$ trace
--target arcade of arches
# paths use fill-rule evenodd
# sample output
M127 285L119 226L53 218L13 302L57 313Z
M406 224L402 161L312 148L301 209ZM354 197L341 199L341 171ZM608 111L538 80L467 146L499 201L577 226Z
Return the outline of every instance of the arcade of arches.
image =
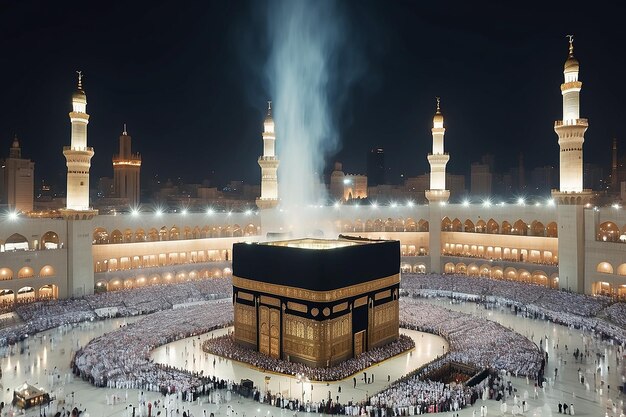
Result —
M441 224L441 231L454 232L480 233L527 236L546 237L550 237L554 238L558 237L558 230L556 222L551 222L545 225L537 220L527 223L520 219L512 222L503 221L501 225L493 219L485 220L481 219L475 222L467 218L463 223L456 217L453 221L448 217L443 217Z
M592 293L598 295L602 295L622 298L626 298L626 263L623 263L615 267L609 262L604 261L599 263L596 267L596 272L603 274L606 274L607 281L597 281L592 284Z
M95 273L147 268L155 268L167 266L191 264L199 263L228 261L232 258L232 249L220 249L218 250L202 250L183 252L159 253L161 254L127 256L107 259L100 261L95 261L94 268Z
M35 301L53 299L58 298L58 287L53 284L47 284L42 286L37 290L30 286L26 286L19 289L16 294L13 290L7 289L0 289L0 308L10 307L15 304L21 304Z
M494 266L486 264L469 263L471 264L459 263L455 264L451 262L445 264L443 273L450 274L466 275L472 277L484 277L499 280L507 280L547 286L553 288L558 288L559 279L557 272L549 275L545 272L540 270L535 270L531 272L522 268L517 269L512 267L505 268L498 266Z
M122 231L117 229L113 230L110 234L104 227L96 227L93 232L93 244L111 244L164 241L215 238L256 236L260 234L260 227L250 224L243 227L237 224L232 225L193 227L187 226L181 229L177 226L145 229L139 228L134 230L127 228Z
M396 219L388 218L385 220L379 218L377 219L369 219L364 221L360 219L356 219L355 221L345 220L339 220L334 223L336 231L341 233L374 232L429 232L429 225L428 221L421 219L417 221L409 217L405 219L400 218Z
M100 278L96 278L95 287L95 292L116 291L116 290L138 288L146 286L157 285L198 280L233 276L230 266L224 268L210 268L186 270L182 270L175 272L149 273L142 274L132 277L115 277L108 279Z
M14 233L5 239L4 240L0 239L0 252L6 252L22 250L47 250L60 248L64 246L60 241L58 234L53 231L47 231L38 239L33 240L32 245L26 237L18 233Z
M442 252L443 255L450 256L455 256L479 258L501 261L522 262L549 265L558 265L558 257L550 251L545 250L525 249L488 246L471 244L465 244L445 243Z

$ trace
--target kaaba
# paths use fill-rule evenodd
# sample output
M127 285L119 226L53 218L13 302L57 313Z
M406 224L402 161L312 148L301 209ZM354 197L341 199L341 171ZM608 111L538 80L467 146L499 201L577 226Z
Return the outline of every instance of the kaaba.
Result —
M360 239L340 236L337 240L314 239L310 238L257 243L238 243L233 245L233 276L234 338L236 343L256 350L268 356L316 367L332 366L369 350L397 340L399 336L399 312L398 299L400 276L400 241Z

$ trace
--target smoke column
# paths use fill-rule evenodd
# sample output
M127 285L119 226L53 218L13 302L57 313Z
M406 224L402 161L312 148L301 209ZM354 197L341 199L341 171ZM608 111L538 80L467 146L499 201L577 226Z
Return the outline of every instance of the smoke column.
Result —
M326 193L322 181L325 155L337 149L337 132L331 115L332 105L332 80L342 39L337 9L334 2L319 0L310 1L298 0L274 0L269 3L268 27L271 52L266 66L273 103L277 150L280 161L278 172L281 206L287 214L287 221L292 225L307 222L305 218L296 219L292 217L298 213L304 216L305 207L325 202Z

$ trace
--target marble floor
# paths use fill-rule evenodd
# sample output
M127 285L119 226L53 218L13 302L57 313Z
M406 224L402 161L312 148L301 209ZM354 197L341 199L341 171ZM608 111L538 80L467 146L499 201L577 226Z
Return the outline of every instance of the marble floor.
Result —
M448 299L427 301L496 321L538 342L543 337L550 357L545 375L554 379L554 369L558 368L557 379L543 390L538 390L538 398L534 399L534 385L523 378L513 378L513 384L521 396L528 390L530 409L526 416L556 416L558 402L573 404L577 415L600 417L620 415L624 397L617 388L625 382L624 360L618 360L616 347L598 340L591 334L543 321L516 317L506 308L486 309L473 303L451 304ZM85 323L72 327L63 327L32 336L23 342L9 348L0 349L2 374L0 400L10 404L13 389L25 382L42 387L55 395L60 401L54 402L45 412L50 415L63 406L70 407L72 403L86 409L88 416L121 416L132 415L129 404L137 404L139 390L118 390L94 387L71 376L69 362L72 352L89 341L137 318L128 318ZM412 337L417 337L415 350L374 366L367 372L375 375L374 383L365 385L361 379L354 390L352 378L334 383L299 383L293 378L263 373L242 364L222 359L215 359L215 373L223 377L238 380L245 378L251 379L259 386L264 386L264 375L270 375L269 389L294 397L304 396L305 400L327 398L329 390L334 399L339 395L342 402L352 399L357 400L383 388L387 383L387 375L391 376L392 381L425 361L440 354L445 343L439 337L410 331ZM194 404L172 401L170 412L188 410L195 417L203 416L204 412L239 417L293 415L291 412L260 404L233 394L227 404ZM201 339L193 338L182 340L156 349L152 354L156 361L164 361L197 370L204 369L206 373L213 374L213 357L200 352L200 345L204 334ZM479 401L474 407L459 411L459 416L479 416L479 405L487 405L490 417L502 415L500 403L493 401ZM584 350L585 343L594 353L580 362L575 362L572 352L577 348ZM145 393L147 401L164 400L160 393ZM115 394L122 400L117 405L107 405L107 397ZM579 367L589 384L588 388L577 381ZM28 415L39 415L39 408L29 410ZM56 369L61 378L50 377ZM508 416L513 403L509 399ZM165 416L166 409L152 410L159 411ZM338 385L342 387L342 393L338 393ZM137 416L143 410L135 409ZM440 413L446 417L452 413Z

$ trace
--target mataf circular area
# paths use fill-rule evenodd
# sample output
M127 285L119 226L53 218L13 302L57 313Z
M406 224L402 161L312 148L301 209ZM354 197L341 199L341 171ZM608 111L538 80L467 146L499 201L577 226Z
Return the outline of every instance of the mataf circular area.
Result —
M216 336L224 333L232 318L231 300L209 301L207 294L201 305L175 310L170 307L178 303L172 295L183 291L173 285L125 293L126 309L136 312L133 301L152 299L152 303L166 305L161 296L168 293L170 309L152 314L94 338L110 322L95 320L71 329L66 326L38 334L33 330L25 341L4 350L2 362L5 388L27 381L48 389L60 400L68 401L70 392L75 392L74 402L88 409L91 404L122 410L127 391L131 393L126 406L143 390L145 397L162 408L165 398L182 403L182 392L190 392L195 385L199 393L213 385L212 394L197 397L191 409L225 413L224 405L206 402L227 399L227 383L219 390L211 377L230 379L233 398L239 399L232 406L253 412L269 405L237 397L234 385L258 372L261 382L254 381L261 401L266 393L263 378L270 376L268 387L275 395L266 399L275 407L286 403L288 407L298 401L304 409L354 413L354 407L368 398L370 407L381 408L407 407L406 414L428 411L444 411L465 405L469 409L484 405L499 412L501 402L481 400L492 396L482 386L473 390L466 387L421 381L418 378L446 360L511 372L511 377L500 375L500 381L506 390L508 379L519 392L500 398L511 407L524 399L530 409L547 406L554 409L565 396L560 391L570 391L569 398L588 397L576 408L579 416L586 410L620 409L619 387L622 383L623 365L619 360L623 351L614 342L625 330L612 319L622 313L625 304L525 285L525 291L517 292L529 298L542 294L522 310L520 301L503 296L523 289L520 284L473 278L448 276L403 276L402 289L412 296L452 296L458 300L482 299L482 305L496 306L496 310L473 307L474 303L448 304L438 300L420 300L403 296L400 305L402 326L443 336L449 342L421 341L431 335L411 334L417 345L415 351L401 356L409 358L428 343L434 359L445 351L446 355L423 367L417 374L395 383L387 380L387 375L398 378L406 372L393 375L391 362L408 359L394 358L366 370L373 383L367 384L362 372L356 375L356 388L352 378L331 384L307 382L306 377L288 378L269 372L256 371L230 360L206 360L200 350L201 338L211 337L209 331L214 328ZM5 342L20 339L23 331L41 328L44 315L48 325L97 318L83 300L43 303L33 310L48 313L41 316L34 314L24 324L0 330ZM84 382L72 379L67 371L71 350L76 350L74 370L95 385L110 387L94 391ZM533 380L540 372L544 354L539 351L540 345L550 356L545 369L546 387L535 394ZM567 323L569 327L513 315L516 308L521 315L543 317ZM580 297L581 316L567 310L572 297ZM158 363L166 349L179 369ZM561 378L568 378L559 392L555 387L554 368L558 368L557 387ZM576 348L585 353L585 357L575 362L572 355ZM164 397L158 391L164 388L180 394ZM579 324L594 328L594 332L573 329ZM603 357L591 357L595 350L603 352ZM492 319L496 316L507 325L502 326ZM460 410L460 415L471 415L471 410ZM280 387L273 387L277 379L284 381ZM579 374L588 377L580 384ZM600 339L614 337L608 344ZM616 334L600 333L606 329ZM410 391L419 395L402 395ZM529 375L529 386L523 376ZM191 375L186 369L198 372ZM564 351L566 342L570 351ZM201 360L204 368L199 372Z

